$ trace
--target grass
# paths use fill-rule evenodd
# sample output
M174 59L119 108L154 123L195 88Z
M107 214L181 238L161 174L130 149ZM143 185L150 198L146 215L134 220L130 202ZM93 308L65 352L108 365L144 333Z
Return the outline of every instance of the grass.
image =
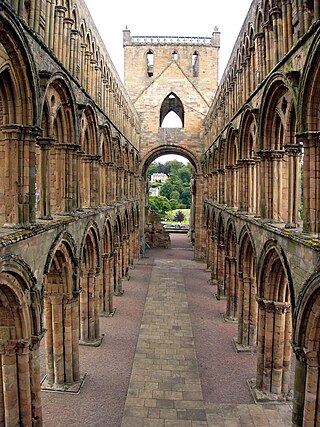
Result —
M169 211L167 214L168 221L173 221L173 218L178 211L180 211L185 215L185 219L180 223L186 224L189 224L190 213L190 209L174 209L176 210Z

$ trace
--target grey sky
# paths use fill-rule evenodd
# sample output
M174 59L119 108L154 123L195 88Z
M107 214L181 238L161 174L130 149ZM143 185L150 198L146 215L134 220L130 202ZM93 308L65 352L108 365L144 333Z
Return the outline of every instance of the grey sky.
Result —
M219 77L221 77L252 0L198 0L194 1L184 0L162 0L155 2L148 0L123 1L85 0L110 56L121 78L123 79L123 56L122 31L127 26L132 35L157 36L201 36L210 37L216 25L221 33L221 46L219 54ZM157 161L164 162L173 158L186 161L185 159L170 155L163 158L158 158Z

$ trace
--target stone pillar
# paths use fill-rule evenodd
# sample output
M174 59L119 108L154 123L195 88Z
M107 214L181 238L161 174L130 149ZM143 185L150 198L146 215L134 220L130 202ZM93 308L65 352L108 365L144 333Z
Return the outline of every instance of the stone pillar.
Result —
M274 400L288 400L289 384L290 356L291 317L291 310L290 303L270 301L259 298L257 298L259 305L259 321L258 344L258 357L256 389L261 392L268 398L268 396Z
M115 279L114 288L114 295L116 296L120 296L123 294L122 285L122 248L121 246L117 246L115 247L114 260L114 281Z
M42 137L37 139L37 143L40 148L39 170L38 172L40 176L38 181L40 185L40 189L37 189L39 193L40 213L40 219L52 219L50 209L50 158L49 160L50 152L50 148L52 145L53 138L46 138Z
M54 32L54 47L53 45L54 52L58 59L62 62L63 58L63 42L65 42L64 37L63 25L65 14L66 8L63 6L56 5L55 8Z
M293 228L297 227L298 223L298 215L300 204L299 198L300 194L300 168L299 164L300 156L300 150L298 145L294 144L287 144L285 147L288 153L288 215L286 227L289 228Z
M40 362L40 353L39 346L40 348L40 343L43 337L43 334L31 337L30 354L30 373L31 395L31 403L33 411L33 426L35 427L42 426L42 416L41 393L41 385Z
M2 340L0 347L0 424L4 426L38 426L42 425L40 378L40 371L38 345L34 344L39 342L42 337L33 337L28 340L12 340L8 341Z
M69 18L64 18L64 36L62 48L63 50L63 59L62 61L66 68L71 71L71 62L70 64L72 50L71 49L71 32L72 26L74 22L73 19Z
M16 342L5 343L7 344L1 352L1 379L3 398L2 405L0 406L4 423L3 426L16 426L20 425L20 414L19 401L18 378L18 373L16 349L15 348ZM29 425L31 425L31 420L29 420Z
M303 169L303 174L304 178L303 185L304 212L303 225L304 232L309 233L319 233L320 229L320 211L319 207L320 203L319 190L320 169L318 165L318 161L320 154L319 142L320 138L320 131L316 131L314 132L310 132L298 135L298 137L303 143L304 154Z
M305 398L306 376L307 369L306 358L305 352L303 348L296 347L293 343L292 348L294 352L296 357L295 362L295 369L294 390L293 403L292 426L295 427L303 427L303 418Z
M220 243L218 243L217 248L217 299L224 299L226 298L225 287L225 248L224 244Z
M99 280L100 269L83 269L81 276L81 285L82 291L80 295L80 344L83 345L99 346L101 343L100 329L99 324L100 306L99 297L100 293Z
M238 274L238 335L236 343L238 353L239 352L245 352L252 353L256 351L257 345L257 316L258 306L256 300L256 293L255 278L244 275L241 271Z
M45 327L47 331L45 338L46 346L46 356L47 374L45 382L43 384L44 389L58 390L63 391L69 386L80 379L79 370L79 360L78 337L79 332L78 311L77 307L78 303L78 294L74 292L74 295L64 294L47 294L44 298L44 309Z
M320 365L319 360L319 353L316 351L309 351L305 354L306 360L306 371L305 386L304 397L303 420L303 427L309 427L318 425L319 419L318 401L319 399L319 369Z
M212 285L216 285L217 283L217 271L218 267L217 250L217 237L215 233L213 231L212 238L212 258L211 277L211 283Z
M113 254L106 254L102 256L103 269L102 280L103 287L102 285L102 316L111 316L114 312L113 302L114 288L114 259Z
M227 300L226 313L225 317L227 320L234 321L237 319L237 304L238 294L237 287L236 264L236 258L231 256L226 256L226 298Z

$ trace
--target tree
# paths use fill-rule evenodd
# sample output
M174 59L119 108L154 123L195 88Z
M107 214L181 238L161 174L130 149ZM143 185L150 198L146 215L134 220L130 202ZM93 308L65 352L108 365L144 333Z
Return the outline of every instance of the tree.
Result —
M172 199L170 199L171 210L174 210L178 208L180 204L178 200Z
M184 183L188 183L189 185L192 174L192 169L190 169L189 165L185 165L179 169L177 173L179 177L182 181Z
M166 214L170 209L171 211L171 205L169 201L166 197L158 196L150 196L149 199L149 207L154 211L162 216Z
M173 190L171 193L171 199L173 199L179 201L180 197L180 192L176 190Z
M181 203L182 203L188 208L190 208L191 198L190 192L190 188L189 187L185 187L181 193L180 198Z
M185 214L184 216L183 212L179 211L178 210L174 216L173 221L178 222L182 222L185 218Z
M163 184L163 185L160 190L160 195L165 197L170 200L171 198L171 194L173 190L173 187L169 179Z

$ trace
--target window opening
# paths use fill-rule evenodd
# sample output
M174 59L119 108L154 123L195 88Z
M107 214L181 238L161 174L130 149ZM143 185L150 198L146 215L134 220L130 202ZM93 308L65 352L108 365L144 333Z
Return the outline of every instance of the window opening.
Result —
M160 113L160 127L165 128L180 128L184 127L184 108L182 103L179 97L172 92L164 99L164 100L161 106Z
M178 59L178 54L176 50L175 49L172 53L172 60L177 61Z
M193 77L198 77L199 73L199 56L198 52L195 51L192 56L192 63L193 73Z
M149 50L146 55L147 59L147 75L150 77L152 77L154 72L154 53L150 50Z

